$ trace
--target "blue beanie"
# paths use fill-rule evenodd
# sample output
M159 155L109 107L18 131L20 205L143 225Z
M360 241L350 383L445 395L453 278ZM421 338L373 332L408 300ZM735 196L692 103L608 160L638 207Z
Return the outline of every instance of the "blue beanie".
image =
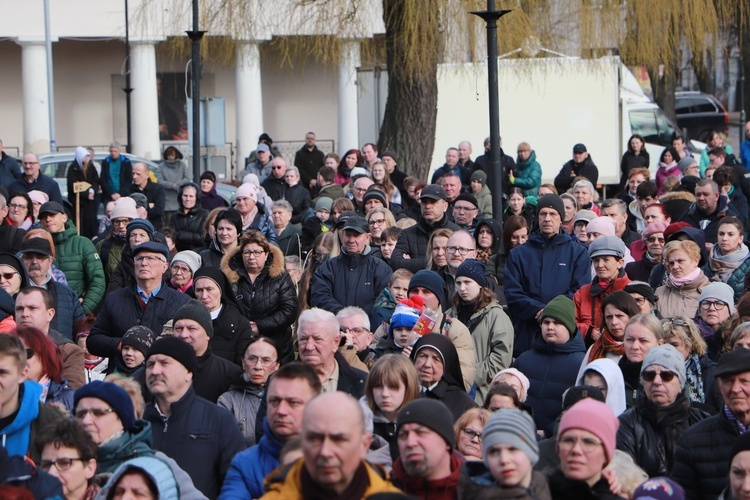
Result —
M133 229L141 229L147 232L150 240L153 241L155 231L154 227L151 222L145 219L134 219L127 225L126 234L126 238L127 242Z
M125 390L112 382L107 382L96 380L85 385L76 390L74 394L74 407L76 407L79 401L83 398L89 397L99 399L110 405L119 418L123 425L124 431L129 431L133 426L135 422L135 412L132 400Z
M416 323L421 314L420 308L409 299L405 299L398 302L389 323L389 334L393 334L394 329L399 328L407 328L412 329Z
M408 291L410 292L417 287L422 287L432 292L438 299L444 310L446 310L448 305L448 296L445 282L441 276L435 271L422 269L413 275L409 283L409 287Z
M456 279L460 277L468 277L477 283L482 287L487 287L487 281L485 275L485 264L479 260L473 259L467 259L458 266L456 273Z

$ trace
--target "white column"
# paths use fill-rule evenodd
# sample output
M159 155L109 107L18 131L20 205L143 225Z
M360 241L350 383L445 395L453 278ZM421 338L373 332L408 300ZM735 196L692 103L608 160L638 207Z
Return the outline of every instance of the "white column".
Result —
M135 155L155 160L161 158L160 144L158 110L156 70L155 41L131 41L131 86L133 90L131 96L131 124L132 143L131 151Z
M358 98L356 82L357 76L357 69L360 64L360 46L358 40L342 40L342 50L338 68L338 142L336 146L340 154L344 154L348 149L359 149L358 124Z
M259 44L253 40L238 40L237 48L236 73L236 129L237 151L237 170L240 172L244 170L244 159L256 148L258 137L264 132L263 117L263 100L261 78L260 55Z
M50 133L48 87L46 65L46 49L44 40L24 41L18 40L22 48L23 119L23 131L24 151L42 153L50 151Z

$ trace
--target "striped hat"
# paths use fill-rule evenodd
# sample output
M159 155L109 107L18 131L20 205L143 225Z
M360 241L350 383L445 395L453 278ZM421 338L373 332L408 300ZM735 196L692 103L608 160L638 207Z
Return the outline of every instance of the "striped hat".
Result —
M497 444L508 444L523 452L529 459L533 466L539 461L539 450L536 437L536 427L532 418L527 412L513 408L505 408L493 413L486 423L482 432L482 446L483 456L488 457L490 448Z

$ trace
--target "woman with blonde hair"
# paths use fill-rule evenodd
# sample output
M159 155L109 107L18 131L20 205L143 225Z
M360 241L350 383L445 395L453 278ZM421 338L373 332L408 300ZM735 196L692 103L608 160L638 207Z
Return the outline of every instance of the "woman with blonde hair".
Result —
M482 430L492 414L489 410L482 408L473 408L468 410L459 417L454 424L456 450L463 455L466 461L482 461L484 457L482 451Z
M709 280L698 265L701 258L700 248L695 242L688 240L675 240L666 244L663 251L663 258L668 274L665 284L657 288L655 292L658 299L659 310L663 317L669 317L682 316L690 318L695 317L698 307L701 290L709 284Z
M448 240L454 231L448 228L440 228L433 231L428 241L427 250L427 264L426 269L437 271L447 265L447 253L446 248Z
M394 462L398 457L399 451L396 430L396 423L398 412L410 402L419 398L420 388L416 370L407 357L399 354L386 354L377 360L371 368L365 386L365 394L363 398L373 414L374 429L373 433L381 437L388 442L391 456Z
M368 223L369 232L372 236L370 245L379 248L382 243L382 239L381 237L383 230L396 224L395 218L389 209L382 207L376 207L367 212L366 219Z

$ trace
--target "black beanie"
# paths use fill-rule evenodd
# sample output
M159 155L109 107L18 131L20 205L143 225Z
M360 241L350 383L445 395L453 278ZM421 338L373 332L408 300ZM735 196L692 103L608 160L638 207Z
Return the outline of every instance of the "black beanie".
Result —
M184 366L190 372L194 374L198 371L198 363L194 348L189 344L180 338L171 336L165 336L157 339L152 345L148 352L146 359L156 354L168 356L174 359Z
M410 280L408 291L410 292L417 287L422 287L427 289L436 295L443 309L446 310L451 306L448 303L448 296L445 282L441 276L435 271L423 269L414 274Z
M213 338L214 333L211 315L206 306L202 303L195 299L191 299L180 308L175 314L173 321L173 325L177 323L178 320L187 319L197 322L206 332L209 338Z
M565 216L565 211L564 204L560 196L553 194L546 194L538 199L537 204L537 214L543 208L551 208L557 211L563 221Z
M453 415L446 405L440 401L428 399L417 399L409 403L398 413L397 420L397 435L399 430L404 424L411 423L415 423L429 428L441 436L452 449L455 445L455 433L453 427Z

